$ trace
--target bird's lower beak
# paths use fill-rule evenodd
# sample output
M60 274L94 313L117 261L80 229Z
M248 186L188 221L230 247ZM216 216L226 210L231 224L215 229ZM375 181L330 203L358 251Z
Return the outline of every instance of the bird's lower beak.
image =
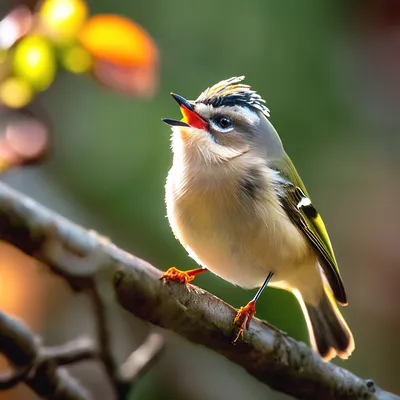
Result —
M184 117L180 120L181 121L167 118L164 118L163 121L164 122L171 126L176 126L191 127L199 129L206 129L208 125L206 121L201 118L195 111L193 105L187 100L181 96L177 94L171 93L172 97L176 100L180 107L181 112Z

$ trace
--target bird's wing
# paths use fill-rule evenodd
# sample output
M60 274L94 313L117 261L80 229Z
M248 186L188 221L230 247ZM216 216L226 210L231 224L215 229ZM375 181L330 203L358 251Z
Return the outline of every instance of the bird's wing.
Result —
M282 178L279 196L283 207L291 220L304 234L313 248L317 252L320 263L337 301L343 305L347 305L347 298L342 280L329 237L324 223L320 215L312 204L306 189L302 181L289 157L286 154L283 158L276 162L273 166ZM287 175L281 171L290 171Z

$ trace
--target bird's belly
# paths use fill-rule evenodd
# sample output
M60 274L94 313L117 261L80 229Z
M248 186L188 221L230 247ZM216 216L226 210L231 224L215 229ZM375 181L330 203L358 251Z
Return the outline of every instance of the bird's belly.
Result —
M191 257L217 275L230 282L245 288L261 287L269 272L274 272L273 281L283 281L297 265L304 265L304 261L308 248L303 237L288 219L282 218L281 213L279 219L273 220L274 210L265 210L264 219L258 218L256 214L243 207L237 206L228 208L223 203L207 202L203 197L203 202L194 202L191 207L190 201L180 202L170 202L167 207L170 224L176 236L186 249Z

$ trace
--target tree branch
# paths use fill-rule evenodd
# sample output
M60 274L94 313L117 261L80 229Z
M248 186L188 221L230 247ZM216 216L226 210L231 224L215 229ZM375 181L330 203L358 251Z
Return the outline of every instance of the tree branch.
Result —
M4 354L7 358L17 369L13 372L0 374L0 390L9 389L21 382L25 382L35 393L46 399L69 400L91 400L90 396L80 383L70 376L67 371L59 366L97 357L93 343L86 339L79 339L59 347L46 348L41 346L38 339L25 324L18 320L0 312L0 353Z
M366 381L331 363L325 363L320 357L304 344L296 341L273 327L256 319L252 323L244 338L235 345L231 345L232 323L236 310L209 293L192 286L188 286L160 281L161 271L142 260L125 252L94 232L86 230L49 211L30 199L0 183L0 238L14 245L26 253L45 263L56 273L66 278L74 289L78 288L100 268L112 274L115 296L120 305L137 317L175 332L195 343L204 345L220 353L241 366L258 379L273 388L301 399L351 399L392 400L400 398L378 388L373 381ZM71 260L80 265L71 273Z

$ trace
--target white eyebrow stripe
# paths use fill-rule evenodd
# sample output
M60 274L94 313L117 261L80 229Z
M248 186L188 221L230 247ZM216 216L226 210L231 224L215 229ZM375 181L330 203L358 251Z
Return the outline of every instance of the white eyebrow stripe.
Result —
M240 108L244 114L245 117L247 121L251 124L255 124L259 122L260 118L256 111L253 109L248 107L236 106L234 106Z
M197 103L194 107L201 117L202 116L206 118L211 118L215 115L221 114L227 116L231 118L237 118L241 119L245 121L251 125L255 125L260 121L260 117L256 109L250 107L238 105L228 106L223 106L215 107L211 105L202 103Z

